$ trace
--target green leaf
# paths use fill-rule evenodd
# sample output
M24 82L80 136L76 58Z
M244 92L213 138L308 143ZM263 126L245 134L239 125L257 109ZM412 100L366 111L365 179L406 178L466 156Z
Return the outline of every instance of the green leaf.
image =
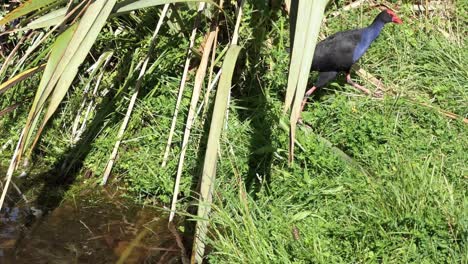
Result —
M64 54L65 50L71 39L78 25L76 24L68 28L68 29L58 36L52 47L51 52L40 83L38 88L25 125L24 130L24 135L22 141L20 145L19 152L21 154L25 148L26 142L28 142L34 129L36 124L39 117L38 113L43 109L45 100L41 100L41 98L47 98L53 90L47 89L47 85L56 69L59 62L61 58Z
M67 7L65 7L50 12L45 15L38 18L29 23L25 28L26 29L35 29L48 27L57 25L58 24L63 20L65 16L67 11Z
M169 3L184 2L206 2L218 6L218 5L211 0L142 0L138 1L132 0L128 0L126 1L120 2L115 5L112 12L112 15L117 15L130 12L136 10L143 8L151 7L165 4ZM54 26L61 22L65 17L67 9L68 8L64 7L53 11L32 21L26 26L18 30L36 29L49 27Z
M306 38L307 24L302 22L308 20L307 16L310 14L312 5L310 4L304 4L305 0L300 2L306 7L301 7L299 8L296 21L302 21L299 23L296 22L295 28L294 39L290 42L294 42L291 54L291 61L289 70L287 91L286 92L284 111L287 111L291 106L296 91L303 55Z
M43 129L48 121L55 112L59 105L62 101L71 85L78 71L79 67L86 57L102 28L106 22L115 4L116 0L98 0L91 4L80 21L78 27L71 40L48 85L49 88L55 86L53 94L51 94L49 106L37 134L31 149L32 150L37 142Z
M216 175L216 167L218 155L218 146L224 124L226 111L228 106L228 100L232 83L233 74L236 63L241 47L232 44L227 53L222 68L222 73L218 87L209 133L202 174L200 194L200 198L197 215L199 220L197 223L195 237L193 247L193 252L197 252L195 257L199 260L203 257L207 232L208 219L208 215L211 209L212 194Z
M124 0L126 1L119 2L115 7L113 13L123 13L128 12L139 9L144 8L160 5L172 3L185 2L204 2L212 4L218 6L211 0L137 0L139 1L131 0Z
M293 42L293 48L288 79L288 86L284 110L287 111L292 101L292 108L290 118L290 143L289 160L292 164L294 157L294 149L296 125L301 113L301 106L307 84L316 45L324 11L328 0L311 0L307 1L299 1L295 31Z
M56 110L63 99L78 71L78 68L85 59L112 10L115 4L116 0L97 0L91 4L84 14L79 23L74 24L66 31L59 36L53 47L48 63L37 92L25 126L25 136L20 147L20 153L24 153L25 148L28 146L33 132L36 125L39 121L39 114L44 108L46 102L49 102L46 114L40 123L41 125L36 134L34 142L30 148L29 155L36 144L45 125Z
M7 91L7 90L13 86L17 83L25 79L39 71L43 70L45 68L46 64L44 64L27 70L17 75L5 82L1 84L0 85L0 95Z
M291 220L294 222L302 220L306 218L313 213L310 211L303 211L301 212L300 212L294 215Z
M21 105L20 103L16 103L16 104L11 105L5 108L0 110L0 118L5 115L13 111Z
M11 21L24 15L39 9L48 5L56 2L61 0L29 0L7 14L4 18L0 19L0 25L3 25Z

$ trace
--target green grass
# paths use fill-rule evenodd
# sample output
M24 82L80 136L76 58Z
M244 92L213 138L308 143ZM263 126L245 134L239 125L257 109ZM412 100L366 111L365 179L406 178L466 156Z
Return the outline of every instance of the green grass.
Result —
M436 110L411 102L408 98L453 112L465 118L468 114L467 80L468 50L466 46L466 4L458 3L456 13L450 21L437 17L427 18L410 15L409 5L404 5L399 13L404 21L404 25L389 25L360 62L361 66L381 80L389 90L383 101L369 98L343 83L342 77L314 95L302 116L309 127L299 126L297 138L302 148L297 148L293 167L287 165L288 134L280 124L286 122L282 112L288 70L289 24L285 14L262 9L261 1L247 1L241 28L240 44L244 49L236 70L227 126L222 138L210 242L209 263L468 263L468 175L467 170L468 128L462 121L449 119ZM165 169L160 168L169 129L187 44L187 37L165 28L156 50L164 57L151 76L145 77L143 88L124 139L111 181L121 181L129 196L142 202L168 204L171 197L186 111L180 115L169 163ZM115 79L125 67L136 46L141 47L136 56L143 56L156 21L149 11L141 13L141 24L126 18L114 19L111 26L126 25L127 29L139 25L134 31L128 30L116 40L108 29L99 36L96 53L112 48L116 53L116 71L107 73L102 88L111 89L110 96L98 98L99 102L111 101L112 112L100 109L104 122L98 125L89 149L84 157L82 170L91 169L99 180L112 148L130 96L129 89L123 89L124 97L112 97L121 86ZM80 89L74 89L47 130L36 153L38 162L51 166L69 152L70 124L82 97ZM18 101L27 102L20 109L0 119L0 147L20 132L37 79L33 78L5 94L0 104L1 109ZM206 129L198 120L193 129L181 186L181 209L187 208L192 188L200 173ZM378 12L362 9L344 12L340 17L329 19L323 31L327 36L337 31L367 25ZM14 145L0 153L1 165L6 165ZM453 42L442 35L437 27L461 39L461 43ZM182 102L187 109L191 93L189 88ZM192 12L185 10L180 14L185 18L193 19ZM372 85L354 75L355 80L373 89ZM294 227L299 231L299 239L295 240L292 234ZM86 80L85 73L75 86L80 87ZM220 36L221 47L226 44L228 37ZM190 75L189 87L193 84L194 71ZM334 12L338 7L331 6L327 12ZM311 73L311 84L317 73Z
M261 138L251 150L251 155L256 156L254 174L241 166L246 162L237 153L243 151L243 146L228 143L236 139L228 133L224 146L226 154L221 164L233 159L238 171L224 170L228 180L219 183L218 205L213 222L211 263L466 263L468 259L468 216L466 152L468 146L467 125L458 120L451 120L432 109L410 102L407 97L460 114L463 118L467 113L467 60L466 39L460 45L449 41L432 26L426 32L420 28L425 18L409 20L407 7L402 9L406 24L388 26L360 63L368 71L380 79L391 90L383 101L364 97L341 81L335 82L313 97L302 117L311 128L302 127L297 138L305 150L296 153L296 162L292 168L287 168L287 135L278 127L277 122L261 121L279 119L286 73L288 60L282 47L287 46L287 23L281 18L275 22L268 35L273 47L262 47L259 63L248 68L247 72L260 72L256 89L263 89L261 98L239 98L240 104L248 104L248 109L243 111L251 130L246 132ZM344 18L329 19L327 34L359 25L358 21L365 25L371 21L373 15L362 14L358 11L343 13ZM240 175L250 192L250 196L243 200L235 175ZM257 183L260 187L256 189L248 185L251 177L269 179L269 183ZM244 130L243 123L231 121L229 130ZM296 241L291 233L296 226L301 238ZM327 143L341 150L347 155L345 159ZM431 25L438 25L438 17L427 21ZM365 173L352 167L357 163L364 169ZM261 164L268 155L268 166ZM231 146L235 155L227 153ZM267 136L270 142L262 142ZM392 91L400 96L391 96ZM349 23L339 22L348 19Z

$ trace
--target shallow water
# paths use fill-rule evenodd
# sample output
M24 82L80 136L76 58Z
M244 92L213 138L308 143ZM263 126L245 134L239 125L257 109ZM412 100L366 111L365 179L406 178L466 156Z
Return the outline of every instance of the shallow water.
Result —
M173 235L167 228L167 217L160 211L150 207L143 208L104 189L104 190L89 190L67 199L59 206L44 216L40 216L40 211L34 212L39 216L34 216L26 205L18 205L3 209L0 213L0 263L115 263L119 260L126 260L121 263L181 263L180 250Z

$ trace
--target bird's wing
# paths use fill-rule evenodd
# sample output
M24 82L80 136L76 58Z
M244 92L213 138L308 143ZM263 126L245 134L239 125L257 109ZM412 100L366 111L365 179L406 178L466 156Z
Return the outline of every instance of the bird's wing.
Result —
M353 63L353 59L352 59L354 51L360 40L361 36L360 30L350 30L352 31L339 32L329 37L317 44L314 55L312 70L321 71L343 71L349 69Z

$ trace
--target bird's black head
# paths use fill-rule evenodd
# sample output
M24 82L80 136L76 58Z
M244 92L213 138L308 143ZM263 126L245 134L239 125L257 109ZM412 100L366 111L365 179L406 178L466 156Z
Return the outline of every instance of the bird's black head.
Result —
M389 23L391 22L399 24L402 24L402 20L391 10L389 9L387 9L383 11L376 17L376 20L379 20L385 23Z

